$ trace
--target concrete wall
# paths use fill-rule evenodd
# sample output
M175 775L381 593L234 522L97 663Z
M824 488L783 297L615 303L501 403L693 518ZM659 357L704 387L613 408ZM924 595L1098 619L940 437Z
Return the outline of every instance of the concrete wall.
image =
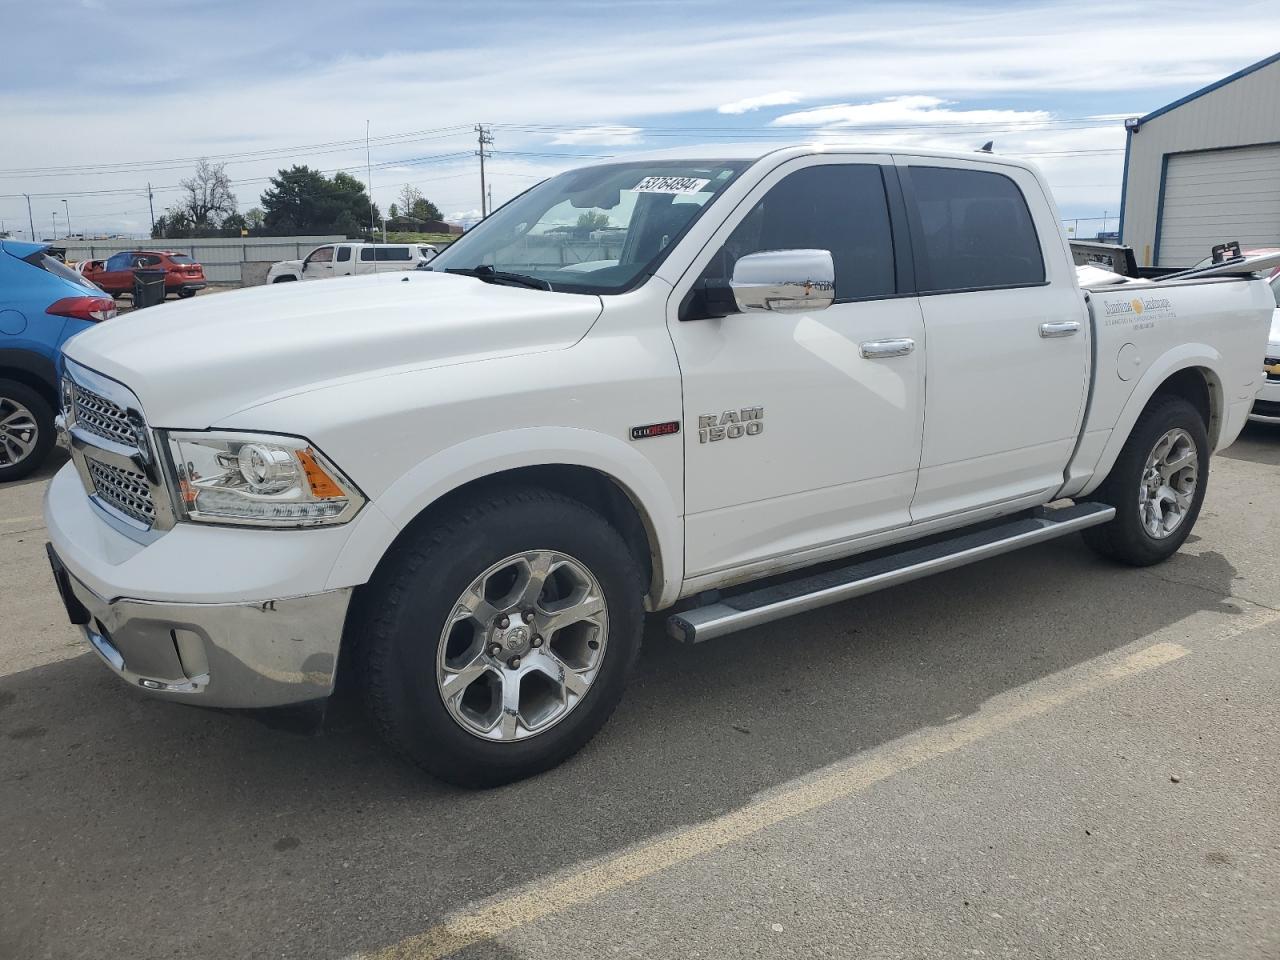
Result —
M1139 265L1153 265L1161 189L1167 157L1184 152L1280 142L1280 53L1269 62L1246 74L1149 119L1128 135L1122 218L1122 242L1134 248Z
M262 283L267 268L245 268L246 263L256 262L270 264L280 260L301 258L318 245L346 240L345 236L321 236L237 238L214 238L187 240L112 240L58 241L53 245L66 248L68 260L103 259L114 253L126 250L164 250L187 254L202 264L207 279L213 284L244 285L250 283Z

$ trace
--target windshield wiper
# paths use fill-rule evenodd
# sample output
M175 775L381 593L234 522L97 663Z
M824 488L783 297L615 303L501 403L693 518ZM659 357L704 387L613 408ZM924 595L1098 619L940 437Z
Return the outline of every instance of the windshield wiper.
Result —
M485 282L514 285L549 291L553 291L552 285L549 281L535 277L518 273L499 271L488 265L480 265L473 268L448 268L443 272L477 277Z

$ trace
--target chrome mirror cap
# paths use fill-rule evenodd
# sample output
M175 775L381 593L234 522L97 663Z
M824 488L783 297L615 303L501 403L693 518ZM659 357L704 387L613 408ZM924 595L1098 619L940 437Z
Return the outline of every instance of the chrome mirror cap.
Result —
M834 265L830 251L815 249L765 251L743 256L735 263L731 286L738 309L743 312L769 311L800 312L825 309L834 302Z

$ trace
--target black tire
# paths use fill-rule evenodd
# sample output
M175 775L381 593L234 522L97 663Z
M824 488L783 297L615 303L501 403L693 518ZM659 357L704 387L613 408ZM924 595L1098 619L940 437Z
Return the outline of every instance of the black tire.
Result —
M196 295L197 291L193 289L182 289L177 292L180 299L184 299L193 297Z
M639 568L620 535L602 516L575 500L536 487L498 491L466 505L438 526L424 530L394 550L361 596L359 611L353 622L368 705L381 734L394 747L438 778L464 787L492 787L531 776L559 764L583 747L605 723L619 702L639 650L643 618L643 583ZM547 730L515 741L490 741L467 731L449 712L437 684L437 655L445 622L468 586L492 565L523 551L554 550L575 558L595 577L603 594L608 618L607 642L593 682L577 704Z
M34 423L34 444L28 452L15 462L11 462L16 456L5 441L7 437L0 435L0 484L24 478L32 473L42 465L55 442L54 414L48 403L38 392L21 382L0 378L0 421L16 412L15 403L29 412ZM21 435L25 444L31 442L30 430L24 430ZM0 430L6 429L1 423Z
M294 282L298 279L295 277L290 275L286 275L275 278L272 282L273 284L287 282Z
M1210 452L1206 426L1198 410L1186 400L1175 396L1156 396L1140 416L1106 480L1089 499L1115 506L1117 513L1111 522L1082 531L1085 542L1099 554L1133 566L1147 566L1164 561L1179 549L1190 533L1199 514L1207 488ZM1158 442L1167 432L1177 428L1187 431L1196 447L1198 477L1189 508L1179 525L1163 539L1154 538L1142 524L1139 499L1147 460Z

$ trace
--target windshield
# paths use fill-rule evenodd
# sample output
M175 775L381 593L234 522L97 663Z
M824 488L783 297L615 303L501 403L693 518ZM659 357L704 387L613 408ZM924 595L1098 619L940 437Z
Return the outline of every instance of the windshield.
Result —
M487 267L496 273L519 274L543 281L556 291L612 294L631 289L654 271L673 244L735 177L750 161L651 161L603 165L575 170L551 178L511 201L457 240L431 261L430 270L468 272Z

